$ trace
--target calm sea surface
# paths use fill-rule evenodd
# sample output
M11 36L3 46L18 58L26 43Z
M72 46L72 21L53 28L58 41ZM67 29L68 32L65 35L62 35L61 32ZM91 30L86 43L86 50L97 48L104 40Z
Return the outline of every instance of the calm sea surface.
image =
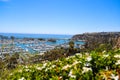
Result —
M51 34L26 34L12 33L0 33L0 35L9 36L7 37L13 36L17 38L50 38L63 39L67 39L65 38L69 39L74 35L65 35Z

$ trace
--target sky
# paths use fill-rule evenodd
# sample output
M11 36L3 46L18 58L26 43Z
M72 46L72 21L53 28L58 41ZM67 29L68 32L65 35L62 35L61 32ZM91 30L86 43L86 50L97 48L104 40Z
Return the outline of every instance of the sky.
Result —
M120 0L0 0L0 32L5 33L25 33L44 34L79 34L89 32L109 32L119 31L120 33Z

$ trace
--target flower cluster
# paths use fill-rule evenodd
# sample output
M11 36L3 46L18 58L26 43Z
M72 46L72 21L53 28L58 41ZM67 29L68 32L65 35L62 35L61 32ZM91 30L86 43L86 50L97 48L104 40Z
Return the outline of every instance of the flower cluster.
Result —
M96 80L98 79L100 80L104 78L108 79L107 78L107 70L109 71L110 69L111 73L109 73L109 77L116 80L118 78L117 71L115 74L115 70L114 65L119 65L120 63L119 54L118 54L111 56L111 54L105 54L105 51L103 55L101 52L98 56L98 53L91 53L91 56L88 52L88 54L84 53L86 54L77 53L76 55L67 57L67 58L58 59L54 61L47 61L42 63L29 65L17 67L19 68L15 70L10 74L13 74L8 76L8 80L12 80L16 79L23 80L90 80L94 78L94 76ZM95 70L99 70L97 71L95 73ZM95 75L95 77L93 73L97 74ZM108 67L108 69L105 68ZM111 64L114 63L116 64Z

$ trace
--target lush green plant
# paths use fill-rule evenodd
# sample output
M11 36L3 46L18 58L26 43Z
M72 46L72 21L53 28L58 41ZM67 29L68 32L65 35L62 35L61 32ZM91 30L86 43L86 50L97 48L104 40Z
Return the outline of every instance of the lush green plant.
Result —
M105 73L109 74L110 77L110 74L114 74L116 75L119 73L114 71L116 71L117 68L119 72L119 67L116 65L116 61L120 59L118 58L113 57L116 55L119 55L119 50L114 50L116 51L102 52L98 52L94 51L89 54L87 53L80 54L82 53L76 54L73 56L69 56L65 58L65 57L58 59L50 61L44 61L40 63L31 64L23 65L19 65L14 69L12 70L4 69L4 71L3 71L0 79L4 80L5 79L7 78L7 80L16 80L20 79L33 80L65 80L65 79L72 80L100 80L104 78L103 75ZM16 53L13 57L17 56L17 54ZM87 66L85 65L89 63L89 66ZM1 64L3 64L2 62ZM20 58L20 55L19 56ZM5 77L6 76L8 77Z

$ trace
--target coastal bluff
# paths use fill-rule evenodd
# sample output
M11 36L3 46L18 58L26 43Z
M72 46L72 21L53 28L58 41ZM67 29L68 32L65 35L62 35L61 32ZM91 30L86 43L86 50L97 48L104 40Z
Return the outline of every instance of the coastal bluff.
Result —
M120 48L120 32L95 32L93 33L89 33L77 34L72 37L72 40L82 40L86 42L86 43L85 47L88 48L92 49L96 47L100 46L100 44L107 44L111 45L112 48Z

